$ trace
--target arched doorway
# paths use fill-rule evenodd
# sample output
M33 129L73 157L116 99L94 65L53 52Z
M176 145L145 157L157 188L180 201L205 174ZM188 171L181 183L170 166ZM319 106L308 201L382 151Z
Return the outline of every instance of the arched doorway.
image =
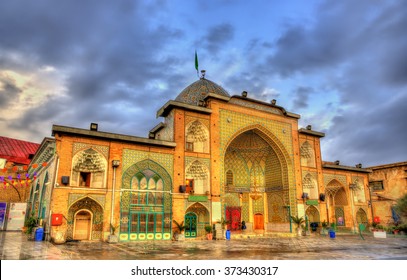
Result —
M187 222L187 215L190 223L190 231L192 232L196 232L196 236L187 236L190 237L196 237L203 236L206 234L205 229L205 225L208 225L210 222L209 218L210 218L209 212L205 206L200 203L195 203L189 207L188 208L186 212L185 219L185 226L187 227L188 220ZM192 223L196 223L195 227L194 225L193 227ZM185 237L187 237L186 234L186 229L185 232ZM195 221L194 214L196 218L196 220Z
M338 226L346 226L345 219L345 208L348 204L346 192L344 187L338 180L334 179L327 184L325 189L326 191L328 201L327 202L327 206L328 218L329 222L334 222Z
M73 236L75 240L90 240L91 238L91 233L92 217L91 213L85 210L81 210L75 214L74 227L74 234Z
M259 213L256 213L254 216L254 230L264 230L264 219L263 214Z
M368 220L366 212L361 208L357 211L356 217L357 223L360 224L364 224L366 227L368 224Z
M68 240L81 238L83 240L102 240L103 222L103 209L100 204L90 197L85 197L80 199L71 205L68 212L67 226L67 235L66 239ZM83 237L85 233L84 230L89 222L89 233L87 238ZM76 233L77 223L77 218L78 216L79 228L82 232L82 234Z
M308 218L308 222L313 223L319 223L320 221L320 215L318 209L314 206L309 206L306 211L306 215Z
M193 238L197 237L197 215L194 213L190 212L185 215L185 237L188 238Z

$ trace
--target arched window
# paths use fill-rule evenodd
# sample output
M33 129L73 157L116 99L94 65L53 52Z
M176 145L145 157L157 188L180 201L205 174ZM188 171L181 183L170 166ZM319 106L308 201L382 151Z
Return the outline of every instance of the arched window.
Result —
M233 186L234 184L234 179L233 172L230 170L229 169L226 173L226 185L229 186Z
M107 162L103 155L91 148L79 152L73 157L72 162L72 168L71 185L80 187L101 188L105 188L105 174L107 166Z
M187 125L186 130L186 141L185 145L187 151L190 151L204 153L209 153L209 132L206 126L201 123L200 121L196 120Z
M314 167L316 166L315 161L315 154L314 149L311 144L307 141L305 141L301 146L300 150L301 156L301 165L304 166Z
M344 211L342 207L337 207L335 208L335 212L336 224L339 226L345 226L345 216Z
M186 181L192 182L191 181L192 179L193 183L193 192L196 194L205 194L208 190L209 192L209 169L206 167L207 166L198 160L194 160L187 168L186 173Z
M33 203L32 209L33 213L37 215L38 218L39 214L39 193L40 187L39 180L37 180L37 183L35 189Z
M141 238L148 238L148 234L162 233L164 224L163 220L164 218L164 204L163 181L157 174L150 170L145 170L138 173L132 178L131 183L132 193L131 191L130 216L130 221L129 234L141 234Z
M354 194L353 195L354 202L359 203L364 203L366 200L365 196L365 192L363 184L361 180L357 179L354 182L354 183L356 186L357 187L353 189Z
M39 210L38 217L42 219L45 218L46 207L45 202L45 196L47 188L47 187L49 184L48 173L46 173L42 188L40 195L39 204Z
M302 180L303 188L304 193L308 193L309 198L312 199L318 199L318 190L317 183L314 177L309 173L307 173Z

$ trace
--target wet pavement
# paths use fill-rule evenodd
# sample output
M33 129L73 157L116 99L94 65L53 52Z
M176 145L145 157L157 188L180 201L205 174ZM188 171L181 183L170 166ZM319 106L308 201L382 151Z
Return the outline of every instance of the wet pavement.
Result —
M328 236L315 235L299 237L262 237L212 241L204 240L168 241L152 241L117 243L113 244L94 241L68 242L64 244L56 245L50 242L42 241L28 241L27 236L19 232L0 232L0 260L7 260L407 260L407 235L401 235L395 236L391 235L386 238L375 238L371 235L365 235L363 240L359 235L338 235L333 239Z

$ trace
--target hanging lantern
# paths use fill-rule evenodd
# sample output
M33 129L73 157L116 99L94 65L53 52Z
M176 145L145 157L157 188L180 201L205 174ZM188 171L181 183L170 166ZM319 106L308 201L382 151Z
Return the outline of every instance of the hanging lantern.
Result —
M28 170L28 166L26 165L24 165L23 168L24 171Z
M43 162L42 165L44 167L48 166L47 165L47 162Z
M17 172L18 170L18 166L14 166L12 169L13 172Z
M33 167L34 169L38 167L38 165L39 164L35 163L32 165L32 169Z

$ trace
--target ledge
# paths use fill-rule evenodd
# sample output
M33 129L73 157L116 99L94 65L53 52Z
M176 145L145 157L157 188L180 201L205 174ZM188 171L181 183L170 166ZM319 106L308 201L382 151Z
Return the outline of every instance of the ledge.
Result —
M140 144L169 147L171 148L176 147L176 143L167 141L152 139L145 138L127 135L111 133L84 129L63 126L57 125L52 125L52 137L57 133L72 135L76 135L94 138L99 138L112 141L122 141Z
M164 117L168 115L172 108L180 108L185 109L191 111L207 114L211 114L212 110L205 107L202 107L189 104L177 101L171 100L170 100L163 106L157 111L156 117Z

